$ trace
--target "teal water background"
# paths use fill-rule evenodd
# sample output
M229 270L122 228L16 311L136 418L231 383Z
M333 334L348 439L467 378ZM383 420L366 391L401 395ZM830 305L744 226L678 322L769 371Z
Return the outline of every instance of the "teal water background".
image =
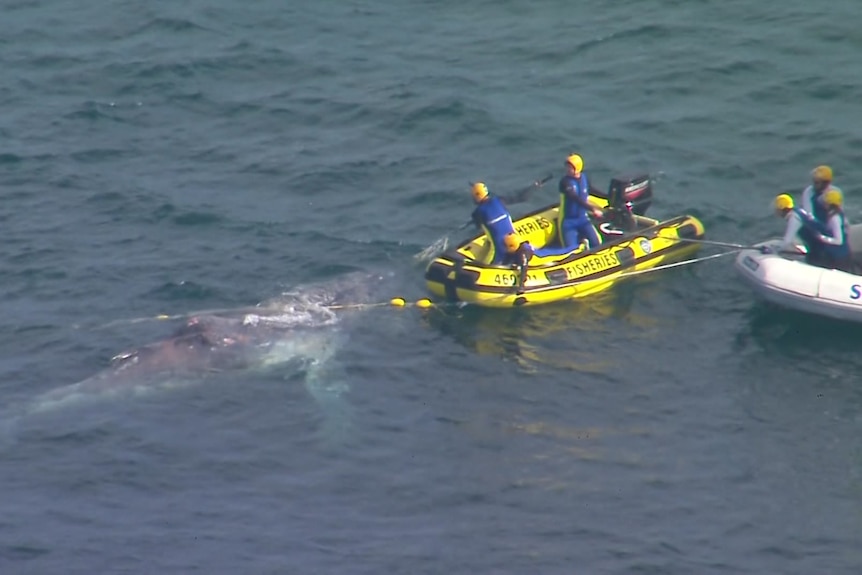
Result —
M118 351L170 335L170 322L105 323L245 305L351 270L387 269L397 277L379 300L425 294L413 253L461 224L471 209L466 182L481 179L497 191L511 191L560 168L564 156L578 150L597 185L619 172L648 171L657 177L653 217L692 213L704 220L710 239L748 243L782 232L768 205L780 190L802 190L814 165L832 164L852 221L862 221L860 106L862 99L862 5L852 0L819 5L798 1L449 2L74 2L20 0L0 7L0 221L4 230L0 258L0 392L6 414L40 394L90 377ZM647 276L598 298L528 310L368 310L333 360L349 389L352 437L338 444L319 434L325 416L292 371L216 373L196 385L121 396L28 420L0 452L0 573L859 573L862 568L862 397L859 329L765 309L735 277L728 258ZM516 213L556 200L550 184Z

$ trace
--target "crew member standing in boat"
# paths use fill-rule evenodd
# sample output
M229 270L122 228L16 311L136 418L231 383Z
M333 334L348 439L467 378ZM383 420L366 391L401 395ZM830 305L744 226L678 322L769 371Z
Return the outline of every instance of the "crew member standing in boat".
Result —
M501 263L506 254L504 239L507 234L514 233L514 227L511 216L501 199L489 192L487 186L480 181L472 185L471 192L474 200L477 205L471 216L473 222L484 230L490 241L489 261L493 264Z
M814 234L825 231L825 227L815 219L813 215L802 208L795 206L792 197L787 194L781 194L776 197L774 202L776 214L785 219L787 223L783 240L780 247L780 251L797 251L796 242L797 238L802 242L806 249L805 256L806 263L813 265L819 265L822 260L822 246ZM769 253L769 249L764 247L762 251Z
M812 184L805 188L802 194L801 204L801 208L814 216L817 220L825 223L827 216L827 211L823 199L824 194L830 190L836 190L840 193L840 189L832 185L833 172L830 166L824 165L820 165L811 172L812 180Z
M600 219L603 215L602 209L589 200L589 185L587 176L583 169L584 162L580 155L574 154L566 159L565 166L568 173L559 181L559 189L561 197L558 226L562 247L575 247L585 239L591 248L597 247L600 242L596 231L589 219L588 214L592 213L595 218Z
M826 210L826 219L823 231L815 232L815 240L820 243L822 255L820 266L853 273L854 269L850 247L847 225L843 210L843 198L840 190L832 188L822 195L822 202Z

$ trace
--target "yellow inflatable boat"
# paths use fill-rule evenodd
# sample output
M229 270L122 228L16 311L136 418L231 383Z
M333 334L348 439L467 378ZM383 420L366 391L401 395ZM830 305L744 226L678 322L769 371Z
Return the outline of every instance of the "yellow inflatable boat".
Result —
M595 222L602 244L590 250L579 247L570 251L559 250L559 255L532 255L525 275L516 267L489 264L491 248L484 234L478 235L447 251L429 263L425 275L427 288L434 295L452 301L464 302L489 307L506 307L541 304L585 296L605 290L632 273L680 260L699 250L697 240L705 237L704 225L694 216L684 215L664 221L655 220L644 215L652 195L651 184L647 175L631 178L614 178L606 195L591 189L591 200L606 208L607 221ZM514 222L515 230L536 249L553 247L557 241L558 203L525 215Z

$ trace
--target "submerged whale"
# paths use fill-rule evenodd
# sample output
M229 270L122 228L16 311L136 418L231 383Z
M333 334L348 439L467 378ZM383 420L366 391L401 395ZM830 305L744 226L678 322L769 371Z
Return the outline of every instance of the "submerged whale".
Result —
M171 384L198 381L213 373L288 366L292 377L300 372L309 393L321 406L326 425L343 428L346 407L344 395L349 389L347 383L330 369L330 363L358 313L380 299L391 280L391 275L354 272L329 281L291 291L252 307L186 315L182 324L168 338L124 351L114 356L107 368L82 381L51 390L35 398L25 410L25 414L43 413L90 399L103 398L126 393L141 393Z

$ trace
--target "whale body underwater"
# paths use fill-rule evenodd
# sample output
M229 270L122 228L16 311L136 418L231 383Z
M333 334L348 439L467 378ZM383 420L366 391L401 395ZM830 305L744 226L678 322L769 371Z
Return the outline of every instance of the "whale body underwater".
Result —
M184 315L183 322L170 337L118 353L112 358L108 367L83 381L53 389L36 397L9 419L19 420L23 417L53 411L85 402L128 394L141 394L162 388L198 382L215 373L284 368L284 377L300 375L309 394L321 408L326 427L344 427L348 407L344 396L349 390L344 374L332 369L331 362L359 314L371 304L378 303L393 274L353 272L322 283L305 286L250 307Z

